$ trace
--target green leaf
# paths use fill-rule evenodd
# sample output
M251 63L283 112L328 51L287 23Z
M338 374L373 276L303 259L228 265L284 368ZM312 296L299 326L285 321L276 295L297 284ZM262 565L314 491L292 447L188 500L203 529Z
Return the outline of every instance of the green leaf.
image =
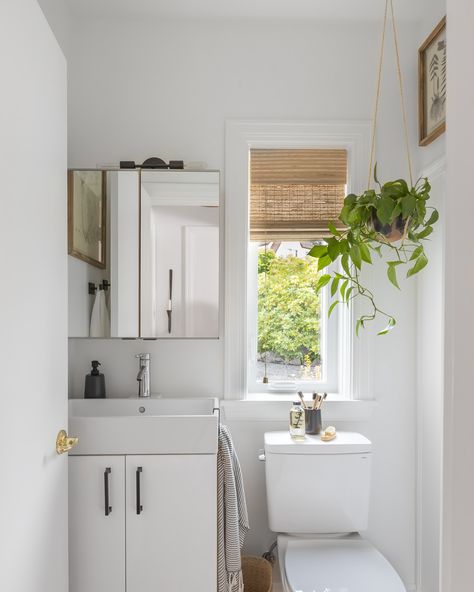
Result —
M365 243L360 243L359 245L360 253L362 260L372 265L372 261L369 249Z
M328 228L331 233L334 236L341 237L341 233L337 230L333 222L330 221L328 224Z
M377 334L380 335L385 335L389 333L394 327L396 324L396 320L392 317L391 316L386 327Z
M340 252L341 254L348 253L349 249L349 243L347 239L341 239L339 242L339 246Z
M377 163L375 163L374 168L374 179L376 183L380 186L380 183L377 176Z
M405 180L401 179L385 183L382 188L381 191L382 196L387 196L396 199L404 196L408 194L409 192L408 186Z
M345 294L345 298L346 304L349 304L349 301L350 295L354 289L354 287L353 286L348 289L347 290Z
M347 225L349 224L348 219L349 216L352 210L351 206L347 205L343 206L343 207L339 216L339 218L343 223Z
M354 264L358 269L361 269L361 254L359 246L355 243L350 249L349 253L350 257Z
M340 292L343 302L345 298L345 294L348 284L348 280L345 280L342 284L340 288Z
M354 194L350 194L346 196L344 200L344 206L351 206L357 201L358 197Z
M417 259L424 250L423 246L421 245L414 249L414 250L410 258L410 261Z
M433 228L431 226L427 226L424 230L417 234L417 239L419 240L423 239L427 237L433 232Z
M331 257L327 254L318 259L318 271L322 270L323 269L332 263L332 261Z
M392 213L394 209L396 204L394 200L391 197L385 196L380 199L380 200L377 206L377 216L379 220L382 224L387 224L391 221Z
M424 253L422 253L418 258L415 263L413 267L408 270L407 274L407 278L412 276L419 272L420 271L427 265L428 261L428 259Z
M334 277L332 282L330 292L332 297L336 294L340 280L340 278L338 277Z
M439 213L435 208L432 213L430 217L426 223L427 226L431 225L437 222L439 218Z
M425 217L426 213L426 206L424 201L419 200L416 204L416 208L418 215L418 222L420 225L423 221Z
M360 328L365 328L363 319L361 318L359 318L356 323L356 334L357 338L359 336L359 332Z
M338 240L335 238L331 238L327 240L328 246L328 254L332 261L334 261L339 257L340 253L340 249Z
M415 188L418 193L424 195L429 193L431 189L431 185L426 177L421 177L423 178L418 179ZM419 184L421 184L421 187L418 187ZM429 194L428 197L429 199Z
M351 274L349 264L348 254L344 254L341 258L341 264L343 269L348 276L352 275Z
M402 214L403 219L407 218L412 214L415 209L416 205L416 199L413 195L409 194L408 194L401 199Z
M328 313L328 318L330 317L333 311L339 302L338 300L337 300L333 302L329 308Z
M311 248L311 249L308 254L309 256L320 259L319 258L324 256L327 255L327 245L316 245Z
M392 220L396 219L396 218L402 214L402 207L399 201L392 212Z
M400 261L396 261L394 262L388 262L387 275L389 280L393 285L399 289L400 289L398 282L396 272L396 266L403 263Z
M360 209L356 207L356 208L352 209L348 215L347 218L349 225L353 226L354 225L358 225L361 223L362 219L361 211Z
M376 251L381 259L382 255L382 247L380 246L376 246L378 247L372 247L374 251Z
M329 283L331 279L331 275L327 274L323 274L319 279L316 285L316 290L318 291Z

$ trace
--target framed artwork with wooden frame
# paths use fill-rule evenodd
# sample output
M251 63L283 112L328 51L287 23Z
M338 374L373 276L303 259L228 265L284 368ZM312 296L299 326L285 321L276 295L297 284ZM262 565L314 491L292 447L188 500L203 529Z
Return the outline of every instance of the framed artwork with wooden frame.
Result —
M68 170L68 253L73 256L103 270L106 266L106 217L107 213L106 204L106 172L99 170Z
M438 24L419 49L418 55L419 73L418 87L419 105L419 146L426 146L445 132L446 126L446 33L446 16Z

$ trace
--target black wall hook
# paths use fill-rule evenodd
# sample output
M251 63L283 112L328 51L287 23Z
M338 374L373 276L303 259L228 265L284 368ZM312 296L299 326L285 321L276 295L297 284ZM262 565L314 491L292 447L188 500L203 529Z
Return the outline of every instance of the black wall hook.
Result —
M107 291L110 287L110 283L107 279L103 279L101 283L100 283L98 287L95 283L89 282L88 285L88 294L91 295L95 295L97 291L97 287L99 290L103 290Z

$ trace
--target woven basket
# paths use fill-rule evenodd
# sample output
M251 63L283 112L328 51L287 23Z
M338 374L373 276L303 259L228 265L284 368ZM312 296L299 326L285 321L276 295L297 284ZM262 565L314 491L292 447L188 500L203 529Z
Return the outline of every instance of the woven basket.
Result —
M256 556L242 556L242 565L244 588L244 592L271 592L272 588L272 566L266 559Z

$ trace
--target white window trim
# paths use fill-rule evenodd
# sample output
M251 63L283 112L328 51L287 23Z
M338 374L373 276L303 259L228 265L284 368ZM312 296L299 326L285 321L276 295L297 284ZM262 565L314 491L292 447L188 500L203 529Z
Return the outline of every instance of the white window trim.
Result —
M371 124L366 121L335 121L329 122L307 121L283 121L227 120L225 130L225 332L224 357L224 395L226 399L244 399L247 394L247 285L249 197L248 175L249 171L249 150L255 148L345 148L348 154L348 191L358 193L363 190L367 172L367 159ZM342 354L350 356L350 360L346 360L352 370L349 376L340 376L339 397L346 399L373 399L369 381L368 362L370 355L370 339L365 335L357 339L357 347L353 346L352 339L346 340L351 350ZM349 323L338 323L346 327Z

